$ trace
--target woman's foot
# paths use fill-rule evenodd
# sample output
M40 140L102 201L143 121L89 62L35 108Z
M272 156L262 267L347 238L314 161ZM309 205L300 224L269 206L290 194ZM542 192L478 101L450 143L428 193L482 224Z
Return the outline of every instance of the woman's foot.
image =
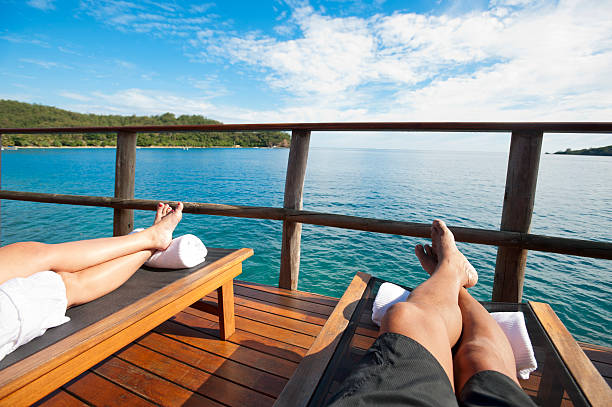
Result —
M145 231L149 232L152 236L153 242L153 248L160 250L166 249L170 244L172 240L172 233L182 218L183 203L179 202L174 210L167 204L158 203L154 224Z
M153 225L154 224L156 224L160 222L164 216L165 216L172 211L172 208L167 204L160 202L157 206L156 214Z
M435 220L432 224L432 245L416 245L415 252L423 268L428 274L432 274L442 267L451 271L459 273L458 277L462 286L468 288L473 286L477 283L478 277L477 272L461 252L457 249L453 235L443 221L439 220Z

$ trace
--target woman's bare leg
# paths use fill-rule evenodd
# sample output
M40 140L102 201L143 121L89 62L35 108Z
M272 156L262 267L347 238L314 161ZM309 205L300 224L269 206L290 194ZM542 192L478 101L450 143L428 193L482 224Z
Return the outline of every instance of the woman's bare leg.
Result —
M127 255L81 270L74 272L57 272L62 278L66 287L67 305L69 307L89 302L101 297L113 291L127 281L146 261L155 252L154 248ZM155 219L154 224L160 223L165 216L171 215L172 210L169 205L163 204L158 207Z
M510 344L506 336L493 318L480 303L469 294L466 289L461 289L459 295L459 305L463 318L463 335L454 358L455 387L458 396L469 378L480 371L491 370L497 371L509 377L518 384L514 355Z
M66 287L67 308L92 301L113 291L127 281L146 261L154 252L154 250L146 250L120 257L98 265L75 272L60 272L58 273L62 278Z
M155 224L139 233L123 236L54 244L46 244L35 242L25 242L13 244L0 248L0 284L15 277L26 277L40 271L49 270L60 272L76 272L120 257L150 249L165 249L170 243L172 239L172 232L182 217L183 203L179 203L174 211L163 217L164 212L169 210L167 205L158 206Z
M415 340L429 351L441 365L449 378L451 384L454 384L453 373L453 361L451 349L457 341L461 333L462 321L461 312L458 305L458 298L460 289L465 286L473 286L477 280L477 275L469 263L456 247L453 235L443 222L439 220L435 220L432 225L432 240L433 250L430 254L432 258L423 258L429 270L431 277L414 290L406 302L398 303L391 307L382 320L380 334L387 332L393 332L402 334Z

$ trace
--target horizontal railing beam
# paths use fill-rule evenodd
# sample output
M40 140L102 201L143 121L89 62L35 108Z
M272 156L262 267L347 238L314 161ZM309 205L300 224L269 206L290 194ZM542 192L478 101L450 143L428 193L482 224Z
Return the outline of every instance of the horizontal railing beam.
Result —
M276 123L252 124L181 125L167 126L160 125L142 126L86 127L27 128L0 128L0 133L9 134L46 134L69 133L94 133L145 132L156 133L163 132L192 132L196 131L205 132L254 131L291 131L295 130L316 131L400 131L423 132L532 132L536 131L548 133L612 133L612 122L464 122L345 122L343 123Z
M184 212L198 214L259 219L278 220L379 233L426 238L430 237L430 224L379 219L272 207L243 206L186 202ZM496 246L512 247L532 250L612 260L612 243L538 235L526 233L459 227L450 227L457 241ZM110 197L104 197L69 195L0 190L0 199L114 208L119 209L155 210L158 200L133 199L121 199Z

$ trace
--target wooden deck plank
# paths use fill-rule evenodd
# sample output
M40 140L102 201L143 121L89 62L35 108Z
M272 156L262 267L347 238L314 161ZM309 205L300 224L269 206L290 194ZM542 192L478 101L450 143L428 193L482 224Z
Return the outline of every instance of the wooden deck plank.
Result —
M39 406L50 407L87 407L88 405L65 391L61 390L53 393L38 402L33 405L37 407Z
M235 296L235 303L238 305L256 309L273 314L295 319L320 325L324 325L329 315L323 314L302 309L289 308L276 302L271 302L258 298L246 296L241 294ZM210 295L204 298L207 300L216 303L216 295Z
M253 283L235 282L234 287L236 302L236 332L225 342L219 339L219 324L217 316L191 308L179 313L127 347L41 400L38 405L48 407L60 406L107 405L153 405L267 406L272 404L299 363L307 352L338 299L301 292L292 293L282 289ZM612 348L582 343L580 345L607 382L611 385ZM374 340L376 329L367 318L361 320L352 345L366 350ZM533 375L524 384L528 393L534 392L540 377ZM216 293L206 298L211 302L216 298Z
M578 342L583 350L592 361L596 361L602 363L612 365L612 348L598 345L589 344L581 342Z
M155 403L167 406L202 406L221 407L221 404L184 388L116 357L111 357L93 369L97 373L111 381Z
M297 366L297 363L286 360L282 358L258 352L247 347L243 347L228 341L220 341L219 339L189 327L173 322L166 322L153 331L176 340L228 359L286 378L290 377Z
M287 295L282 295L259 290L249 287L238 285L236 285L236 294L243 297L247 297L261 300L263 301L280 305L286 308L293 308L311 312L326 316L330 315L336 305L321 304Z
M240 329L261 335L270 338L285 342L286 343L304 348L309 349L315 339L313 336L304 334L290 330L285 329L281 327L272 326L263 322L244 318L240 314L236 314L236 327ZM216 317L192 308L187 308L184 312L200 316L207 319L216 320Z
M238 329L229 339L230 342L259 351L263 353L270 354L298 363L302 360L307 351L307 349L266 337L250 332ZM181 312L170 320L198 330L218 338L218 331L219 327L218 322L200 317L200 316L185 312Z
M141 345L177 360L218 376L274 397L278 395L287 381L287 379L271 374L250 366L241 364L236 362L185 344L162 335L152 332L142 337L137 343Z
M292 291L284 289L263 284L249 282L237 280L235 282L237 286L253 288L259 291L271 293L281 296L289 297L319 304L335 307L335 306L340 299L303 291Z
M321 330L322 325L315 324L262 311L252 308L237 305L236 308L239 311L242 318L247 318L256 321L263 322L269 325L294 331L316 337Z
M92 372L88 371L83 374L63 387L65 390L88 403L107 406L123 406L127 405L139 407L152 407L156 405L144 399L116 384ZM99 391L99 389L104 389L104 391Z
M241 406L249 402L264 406L273 404L274 398L263 394L184 363L179 362L159 353L143 347L137 344L133 344L119 353L119 357L133 364L141 367L167 380L219 402L232 406Z

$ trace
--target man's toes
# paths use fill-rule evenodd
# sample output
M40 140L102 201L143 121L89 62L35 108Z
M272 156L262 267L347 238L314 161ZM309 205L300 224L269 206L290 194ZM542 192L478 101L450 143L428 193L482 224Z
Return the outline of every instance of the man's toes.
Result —
M426 255L424 247L420 244L417 244L415 247L415 253L418 259L420 260Z

